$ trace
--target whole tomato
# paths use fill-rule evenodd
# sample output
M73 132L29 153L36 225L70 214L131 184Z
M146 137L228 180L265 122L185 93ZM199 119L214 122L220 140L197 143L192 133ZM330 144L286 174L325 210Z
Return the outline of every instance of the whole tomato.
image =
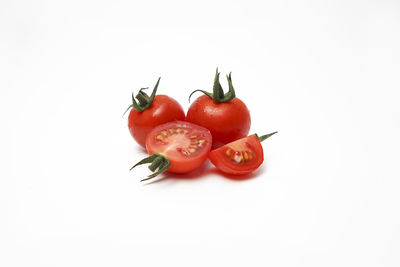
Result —
M251 123L250 113L243 101L236 97L232 83L231 74L227 76L229 87L229 91L224 94L222 87L219 81L219 76L220 74L217 69L214 81L213 93L209 93L202 90L194 90L190 96L197 91L202 91L205 95L198 98L192 103L187 113L186 120L189 122L205 127L211 132L213 140L213 149L214 149L231 142L244 137L248 135Z
M185 114L183 109L179 103L174 99L166 95L156 95L157 89L161 78L159 78L153 90L152 94L149 97L143 90L148 88L142 88L136 96L137 103L132 93L132 103L125 112L132 108L128 118L128 126L131 134L138 144L144 147L146 146L146 136L155 127L162 124L173 121L185 121Z

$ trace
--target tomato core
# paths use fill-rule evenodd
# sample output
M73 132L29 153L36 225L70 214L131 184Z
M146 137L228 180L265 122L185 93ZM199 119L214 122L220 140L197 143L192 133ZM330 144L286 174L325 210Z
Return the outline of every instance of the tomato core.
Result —
M165 149L159 153L164 154L168 154L174 151L178 151L180 153L184 156L190 156L191 154L196 152L205 144L206 140L198 137L200 136L195 135L192 130L188 129L176 128L170 128L159 131L155 138L155 141L157 145Z

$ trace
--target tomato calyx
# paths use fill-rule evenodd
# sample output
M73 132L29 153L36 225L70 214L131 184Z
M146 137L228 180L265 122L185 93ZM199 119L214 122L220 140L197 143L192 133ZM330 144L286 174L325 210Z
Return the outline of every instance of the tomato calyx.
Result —
M259 135L255 134L256 136L259 140L261 142L265 140L275 134L279 132L276 131L262 136L257 136Z
M131 170L137 166L144 164L152 163L147 167L153 172L153 173L146 178L139 180L142 182L153 178L166 171L170 166L170 162L164 155L156 153L154 153L154 154L150 156L143 159L134 165L130 170Z
M141 88L136 96L137 101L135 100L134 93L132 93L132 103L127 109L124 113L124 114L129 110L132 108L139 112L142 112L151 106L155 98L158 87L161 78L160 76L150 96L146 94L143 90L148 89L148 88L149 87Z
M199 91L203 93L211 98L216 102L219 103L226 102L230 101L236 97L234 88L232 84L231 74L230 72L227 76L228 83L229 87L229 91L225 94L224 91L219 81L219 77L220 73L219 74L218 69L217 67L216 71L213 88L213 93L210 93L199 89L192 92L189 97L189 103L191 97L194 93Z

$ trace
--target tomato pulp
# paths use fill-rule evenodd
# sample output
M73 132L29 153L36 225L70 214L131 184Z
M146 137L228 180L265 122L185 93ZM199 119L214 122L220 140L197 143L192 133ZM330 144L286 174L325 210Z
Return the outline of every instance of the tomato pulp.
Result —
M249 136L230 143L221 147L210 152L209 157L212 163L221 171L229 174L240 175L246 174L251 172L258 168L262 163L264 159L263 156L263 149L259 139L256 135L251 135Z

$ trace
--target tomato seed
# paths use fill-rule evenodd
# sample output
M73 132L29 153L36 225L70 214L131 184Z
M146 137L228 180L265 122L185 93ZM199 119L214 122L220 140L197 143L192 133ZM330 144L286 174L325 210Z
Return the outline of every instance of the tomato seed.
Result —
M243 152L244 161L246 161L244 162L248 161L249 158L248 153L246 150L245 152Z
M243 161L243 157L241 153L242 152L236 151L234 154L234 161L237 163L241 163Z
M225 155L231 160L237 163L244 163L252 160L254 156L253 155L252 151L243 151L245 152L239 151L233 151L233 150L229 148L225 151Z
M249 160L250 162L253 158L253 152L251 151L250 150L248 154Z

